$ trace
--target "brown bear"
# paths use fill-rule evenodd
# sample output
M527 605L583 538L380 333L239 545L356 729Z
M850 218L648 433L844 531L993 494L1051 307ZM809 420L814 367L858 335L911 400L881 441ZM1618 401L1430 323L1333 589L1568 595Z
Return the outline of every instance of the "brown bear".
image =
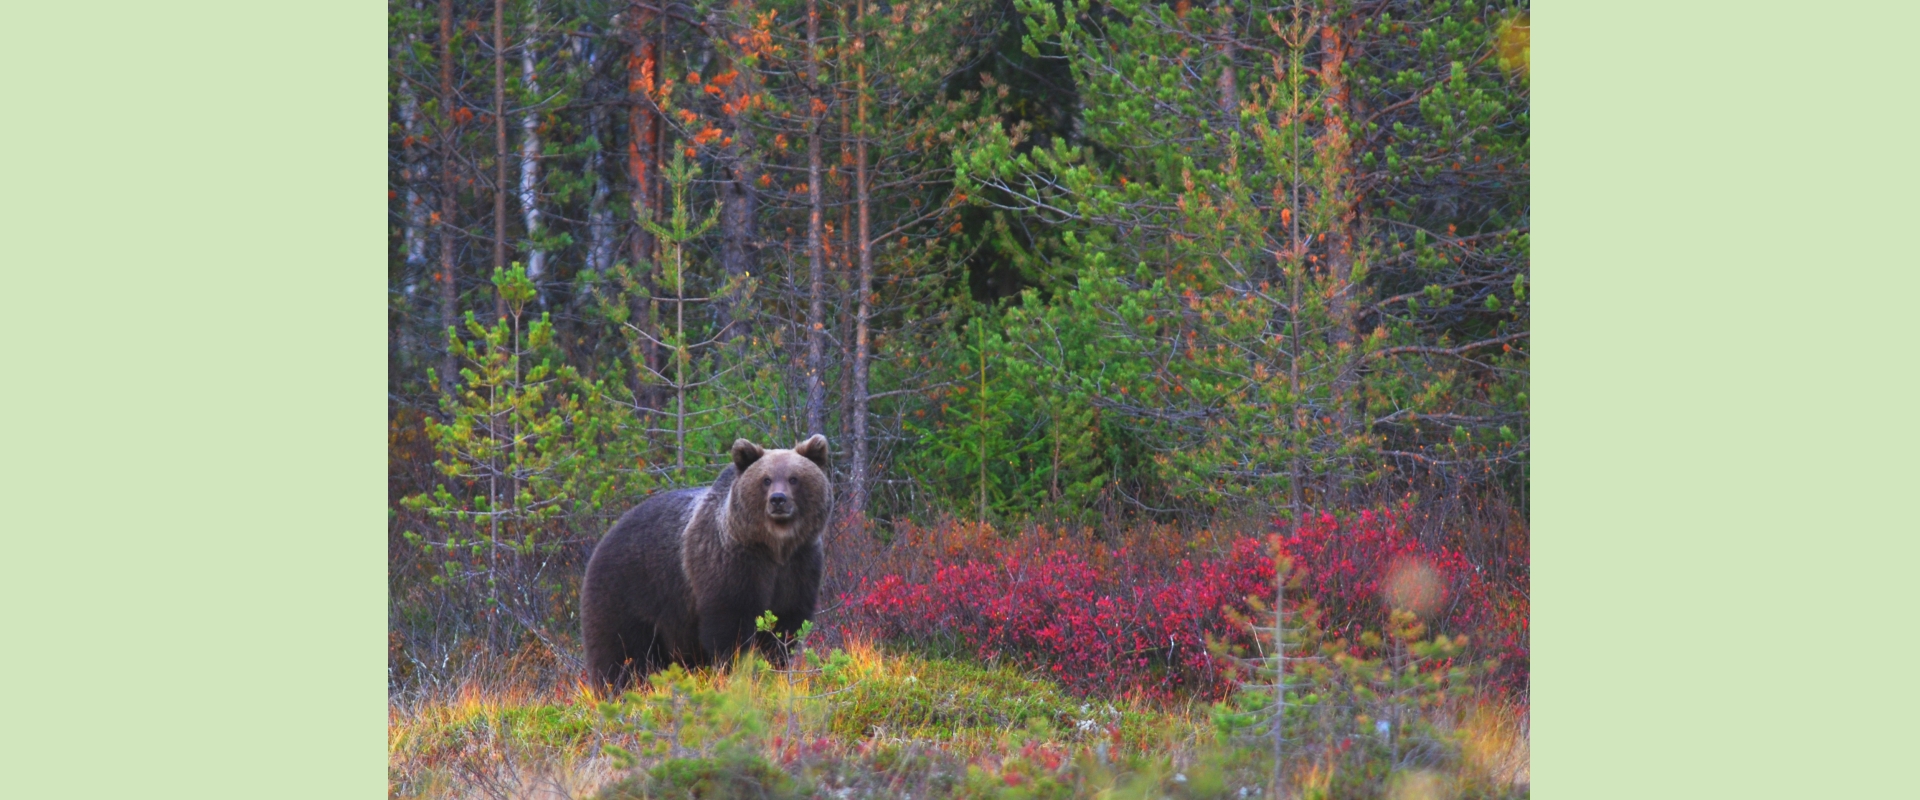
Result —
M623 515L594 548L581 589L581 622L588 667L604 689L619 691L632 680L676 662L689 667L726 663L752 639L771 660L782 661L784 653L763 635L756 636L756 620L769 609L777 616L776 633L791 634L813 616L823 567L821 535L829 515L832 492L826 469L828 446L826 438L816 434L789 450L766 450L742 438L731 446L732 461L709 487L668 491L653 495Z

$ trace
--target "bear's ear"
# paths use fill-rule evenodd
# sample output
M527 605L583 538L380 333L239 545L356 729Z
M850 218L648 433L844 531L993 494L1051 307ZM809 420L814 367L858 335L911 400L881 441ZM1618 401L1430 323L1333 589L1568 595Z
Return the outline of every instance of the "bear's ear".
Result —
M827 469L828 447L828 441L823 435L815 434L792 448L795 453L812 461L823 470Z
M744 473L750 466L764 455L764 450L759 446L745 439L736 439L731 448L732 459L738 473Z

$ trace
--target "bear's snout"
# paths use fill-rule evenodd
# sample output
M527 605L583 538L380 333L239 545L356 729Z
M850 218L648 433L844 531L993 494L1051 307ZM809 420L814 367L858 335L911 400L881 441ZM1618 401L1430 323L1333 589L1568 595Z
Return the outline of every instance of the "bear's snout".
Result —
M767 503L769 515L777 520L783 521L793 516L795 509L792 499L785 492L776 491L769 495Z

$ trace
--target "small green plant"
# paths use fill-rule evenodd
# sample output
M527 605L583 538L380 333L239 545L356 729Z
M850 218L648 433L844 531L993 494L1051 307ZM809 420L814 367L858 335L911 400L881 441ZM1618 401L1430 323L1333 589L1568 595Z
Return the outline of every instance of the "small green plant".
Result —
M742 676L719 687L676 665L649 677L650 692L633 691L601 707L612 741L602 748L620 767L631 769L658 758L705 758L755 750L764 738L767 720L753 698L753 678L759 662L750 656L741 659Z
M668 759L644 774L634 775L610 785L595 796L600 800L641 800L645 798L685 798L703 800L795 800L814 796L806 785L757 754L734 751L715 757Z
M435 530L402 534L409 542L440 558L441 573L433 577L435 585L479 595L488 640L496 639L502 614L513 604L523 622L538 627L550 604L530 596L540 590L559 591L556 576L543 574L544 556L556 553L569 535L560 523L580 493L578 484L588 473L582 454L591 451L582 439L595 429L589 387L555 347L553 324L546 314L529 320L527 309L538 293L523 267L516 263L511 269L496 269L491 279L507 312L491 326L481 324L470 311L465 317L466 339L451 327L447 332L450 351L462 363L458 392L441 400L442 419L426 423L442 482L431 491L403 499L402 506L425 514ZM517 567L531 567L532 574L517 574Z
M1452 726L1459 704L1493 665L1465 661L1466 637L1428 636L1426 626L1410 610L1391 610L1387 632L1365 631L1354 640L1322 638L1319 611L1308 601L1299 604L1294 621L1279 627L1280 616L1267 612L1277 625L1256 630L1261 643L1271 642L1277 628L1287 646L1250 658L1238 654L1252 676L1240 692L1214 705L1212 714L1221 746L1240 752L1242 763L1255 751L1268 750L1269 785L1300 785L1308 796L1377 796L1393 781L1424 781L1428 778L1399 778L1402 773L1448 769L1459 766L1462 745Z

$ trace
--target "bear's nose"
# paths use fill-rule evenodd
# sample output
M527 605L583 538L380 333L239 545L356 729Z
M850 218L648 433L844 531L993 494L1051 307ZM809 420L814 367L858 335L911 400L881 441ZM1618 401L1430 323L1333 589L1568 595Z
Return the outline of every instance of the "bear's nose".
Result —
M775 505L785 505L789 499L785 493L781 492L775 492L769 496L769 501Z

